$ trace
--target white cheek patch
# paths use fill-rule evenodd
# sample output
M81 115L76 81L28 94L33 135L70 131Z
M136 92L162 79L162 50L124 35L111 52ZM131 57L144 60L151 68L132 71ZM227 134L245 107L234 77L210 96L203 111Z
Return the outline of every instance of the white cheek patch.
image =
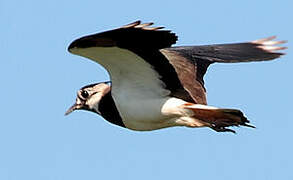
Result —
M88 105L90 109L93 109L98 110L99 101L100 101L103 95L102 93L97 93L93 95L87 100L86 105Z

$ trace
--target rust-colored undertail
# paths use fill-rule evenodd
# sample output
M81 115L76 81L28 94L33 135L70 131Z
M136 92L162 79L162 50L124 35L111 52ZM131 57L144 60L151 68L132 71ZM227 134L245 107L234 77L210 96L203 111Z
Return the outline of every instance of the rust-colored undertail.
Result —
M186 103L183 108L189 109L193 111L194 112L194 116L193 117L204 122L208 124L209 127L218 132L231 132L235 133L235 131L231 129L230 129L226 127L237 126L245 126L253 128L255 128L255 127L249 124L248 125L249 121L240 110L234 109L222 109L198 104Z

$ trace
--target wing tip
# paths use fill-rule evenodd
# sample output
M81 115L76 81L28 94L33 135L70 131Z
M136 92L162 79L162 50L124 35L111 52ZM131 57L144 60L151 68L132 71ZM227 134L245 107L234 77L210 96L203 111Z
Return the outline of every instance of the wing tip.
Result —
M252 41L249 43L255 44L257 48L259 48L266 52L270 53L274 53L280 55L278 56L285 55L285 53L279 53L278 51L287 49L289 47L283 46L278 46L276 45L281 45L286 43L289 41L285 40L275 41L274 39L278 38L276 37L278 36L271 36L269 37L260 39Z
M136 29L140 30L149 31L161 32L169 34L169 35L172 39L171 43L174 44L177 42L178 38L178 36L170 30L166 29L163 28L165 28L166 27L160 26L156 27L152 27L153 23L154 22L142 23L141 20L138 20L131 23L125 25L117 29Z
M137 20L137 21L127 24L121 27L121 28L125 29L129 28L133 28L145 30L154 31L166 28L162 26L154 27L150 27L155 23L151 22L145 23L141 23L141 20ZM166 31L168 31L167 29Z
M131 28L136 26L140 24L141 24L141 20L137 20L137 21L127 24L121 27L122 28Z

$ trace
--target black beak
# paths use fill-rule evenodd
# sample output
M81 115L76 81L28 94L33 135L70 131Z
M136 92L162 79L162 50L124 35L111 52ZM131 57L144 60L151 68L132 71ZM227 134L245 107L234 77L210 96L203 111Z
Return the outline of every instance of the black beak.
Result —
M65 113L65 115L67 115L74 111L82 108L82 105L80 104L75 104L71 106Z

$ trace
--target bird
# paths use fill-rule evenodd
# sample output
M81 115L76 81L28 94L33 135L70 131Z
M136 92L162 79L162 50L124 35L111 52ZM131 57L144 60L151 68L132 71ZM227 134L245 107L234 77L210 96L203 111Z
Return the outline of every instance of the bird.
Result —
M98 114L111 123L129 129L139 131L148 131L177 126L189 127L193 128L206 127L218 132L236 132L232 127L246 126L254 128L241 110L228 108L221 108L208 105L204 83L204 76L209 66L214 63L231 63L264 61L273 60L285 54L280 51L287 47L276 46L287 42L285 41L275 41L276 36L247 42L224 44L181 46L173 46L178 38L176 34L160 26L155 28L152 23L141 23L141 21L136 21L118 28L82 37L75 40L69 45L68 50L72 54L87 58L103 66L110 75L110 81L95 83L82 87L77 93L76 102L64 113L67 115L76 110L87 110Z

